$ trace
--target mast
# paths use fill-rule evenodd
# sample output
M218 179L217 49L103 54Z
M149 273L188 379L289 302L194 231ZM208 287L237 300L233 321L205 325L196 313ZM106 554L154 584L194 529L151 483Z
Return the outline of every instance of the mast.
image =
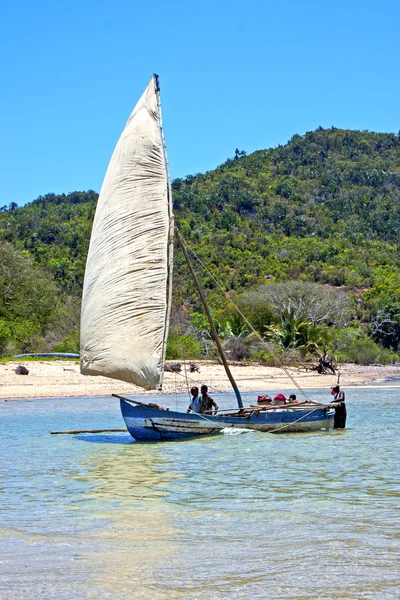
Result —
M159 124L162 143L165 167L167 178L167 193L168 205L169 223L168 246L168 275L167 304L162 354L161 360L162 362L162 368L159 381L159 389L162 389L168 337L172 302L173 263L174 245L174 221L172 193L169 165L167 151L163 127L161 105L160 95L159 76L154 73L155 85L159 118Z
M236 396L239 408L243 408L243 404L240 392L230 370L220 341L209 309L205 297L193 268L182 239L177 228L175 228L176 236L183 252L184 256L198 292L206 314L213 336L214 340L216 344L225 370Z

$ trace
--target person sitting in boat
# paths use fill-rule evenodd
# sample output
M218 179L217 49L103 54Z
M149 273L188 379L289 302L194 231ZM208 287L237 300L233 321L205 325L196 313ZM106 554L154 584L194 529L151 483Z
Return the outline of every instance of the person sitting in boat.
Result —
M345 400L345 393L340 390L340 385L335 385L337 386L331 388L331 393L334 397L333 401L329 405L330 408L334 408L335 412L334 419L334 429L338 429L345 428L347 414Z
M187 413L193 412L196 413L200 413L202 412L202 408L203 402L202 396L199 395L199 391L198 387L192 387L190 392L192 397L191 402L188 408Z
M201 387L202 403L201 411L199 412L206 413L216 414L218 410L218 406L216 402L208 395L208 389L207 385L202 385Z
M297 398L295 394L291 394L290 396L289 394L288 402L291 404L298 404L298 402Z
M281 393L279 393L274 396L273 401L275 405L282 405L286 403L287 401L286 397Z

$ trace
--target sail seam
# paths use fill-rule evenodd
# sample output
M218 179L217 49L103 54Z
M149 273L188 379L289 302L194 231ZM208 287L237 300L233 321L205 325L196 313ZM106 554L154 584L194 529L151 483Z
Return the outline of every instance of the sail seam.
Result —
M160 94L159 80L158 75L154 75L157 101L160 133L163 150L165 170L166 170L167 196L169 219L168 248L167 256L168 264L168 269L167 288L166 292L167 302L165 318L165 325L162 349L160 374L158 386L160 390L162 389L168 337L172 303L173 260L174 248L174 221L171 184L169 167L167 151L163 127Z

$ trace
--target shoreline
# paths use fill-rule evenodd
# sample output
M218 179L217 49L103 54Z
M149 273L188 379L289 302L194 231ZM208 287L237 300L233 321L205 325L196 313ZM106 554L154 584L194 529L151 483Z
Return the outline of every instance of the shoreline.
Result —
M156 390L146 391L137 386L98 376L86 376L79 374L79 363L58 360L28 361L20 360L0 364L0 400L23 400L28 399L109 396L113 393L130 396L169 395L187 393L189 387L196 384L199 388L203 383L208 385L210 394L221 392L231 392L232 388L221 364L211 361L196 361L200 368L200 372L190 373L185 377L183 362L181 373L165 372L163 389L161 393ZM268 393L272 391L298 392L295 385L281 368L252 364L231 363L229 367L242 392L255 392ZM346 364L340 367L340 382L344 389L366 387L400 389L400 365L365 366ZM321 375L313 371L307 371L301 367L291 368L286 369L303 390L327 390L337 383L337 375ZM29 375L19 375L14 372L18 365L24 365L29 371Z

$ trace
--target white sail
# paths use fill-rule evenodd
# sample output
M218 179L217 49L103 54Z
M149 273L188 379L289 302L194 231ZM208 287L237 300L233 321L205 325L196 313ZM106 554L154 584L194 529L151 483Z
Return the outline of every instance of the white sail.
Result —
M166 319L168 266L167 256L169 215L166 172L160 126L156 80L154 76L132 113L114 150L99 196L92 232L85 274L81 318L81 372L90 375L101 375L129 382L153 390L160 380L163 368L163 343Z

